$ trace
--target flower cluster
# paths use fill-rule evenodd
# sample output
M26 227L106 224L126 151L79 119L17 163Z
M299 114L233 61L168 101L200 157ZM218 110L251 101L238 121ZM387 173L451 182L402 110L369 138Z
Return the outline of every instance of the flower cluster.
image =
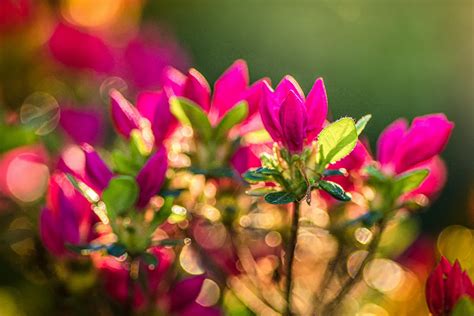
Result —
M160 89L139 92L134 106L119 90L109 90L111 119L117 132L122 136L111 150L97 149L87 143L72 145L63 151L49 185L46 203L40 218L41 237L46 248L61 261L78 260L78 255L89 256L105 290L112 298L135 310L155 310L178 315L216 315L224 312L214 306L219 299L209 299L209 293L224 292L225 301L236 297L255 313L278 312L288 315L312 312L330 315L339 311L340 304L377 261L375 257L387 228L433 200L444 185L447 171L439 155L446 145L454 125L442 114L433 114L415 118L410 126L403 120L397 120L383 131L377 143L377 155L372 155L366 141L359 138L372 116L367 115L356 121L348 116L332 122L328 120L328 98L323 80L319 77L306 97L294 78L286 75L274 89L266 77L251 84L246 63L239 59L217 79L212 90L203 75L193 68L184 73L169 67L163 70ZM463 294L472 295L472 284L456 263L453 268L444 260L428 281L427 293L430 311L437 316L449 311ZM303 271L295 259L296 253L303 260L312 260L322 268L315 290L300 292L302 279L295 276ZM326 230L332 240L321 240L324 258L314 258L312 246L298 234L304 221L310 227ZM296 291L313 304L304 307L296 303ZM321 209L327 221L319 224L315 218ZM356 267L345 272L347 262ZM329 287L334 287L332 295L325 295ZM261 286L268 287L268 293L261 292ZM291 213L285 206L292 203ZM353 256L362 250L365 255ZM176 268L179 263L184 271Z

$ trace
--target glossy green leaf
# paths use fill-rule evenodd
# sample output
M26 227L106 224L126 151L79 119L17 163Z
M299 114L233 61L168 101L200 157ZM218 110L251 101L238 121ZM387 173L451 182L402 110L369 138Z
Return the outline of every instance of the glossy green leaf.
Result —
M342 168L338 169L328 169L323 172L323 176L325 177L338 176L347 176L348 174L347 170L345 168Z
M419 169L404 173L395 178L395 181L393 185L393 190L395 195L400 195L411 191L419 187L424 180L429 174L429 170L425 169Z
M109 182L108 187L104 191L102 195L102 199L106 205L108 214L112 219L123 212L133 207L138 197L139 190L138 185L133 177L121 175L114 178Z
M318 163L323 166L334 163L348 155L354 148L357 142L358 137L355 124L352 118L343 118L325 127L318 136L318 144L319 148L318 157Z
M367 124L370 120L372 116L373 115L368 114L359 119L356 123L356 128L358 136L359 135L362 133L365 128Z
M158 261L157 257L150 253L146 252L140 256L145 264L147 265L156 267L158 265Z
M272 192L276 192L275 191L273 188L269 187L261 187L259 188L251 189L246 191L246 193L247 195L259 197L260 196L264 196Z
M116 257L120 257L124 255L126 252L126 250L122 245L118 244L112 244L107 246L107 253L112 256Z
M321 180L318 184L319 188L325 191L338 200L343 201L349 201L352 199L351 198L350 194L346 193L342 187L338 184L334 182L330 181Z
M240 123L247 117L248 113L248 105L246 101L241 101L228 111L216 127L214 131L215 135L215 139L219 142L225 140L229 131L236 125Z
M192 127L194 132L202 139L207 142L211 139L212 135L212 127L209 120L207 115L200 106L188 99L176 97L172 97L170 100L170 109L173 114L183 125L187 125Z
M287 204L296 201L296 198L292 193L284 191L280 191L276 192L272 192L265 195L265 201L271 204Z
M270 180L271 178L270 176L260 173L256 170L249 170L243 174L242 175L243 179L249 183L256 183L258 182Z

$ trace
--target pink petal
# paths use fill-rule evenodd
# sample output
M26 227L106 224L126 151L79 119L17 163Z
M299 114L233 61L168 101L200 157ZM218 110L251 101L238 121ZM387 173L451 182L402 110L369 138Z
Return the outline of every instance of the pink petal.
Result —
M391 124L380 134L377 145L377 158L379 162L383 165L389 164L393 160L395 153L398 149L398 146L407 130L407 123L405 119L398 119Z
M104 135L103 122L102 113L96 109L83 109L68 107L63 107L61 110L60 125L75 142L79 144L84 142L94 144L98 143Z
M113 176L113 174L105 163L96 152L93 147L86 143L81 146L83 150L85 155L85 174L83 179L80 179L83 181L89 186L93 189L101 192L107 187L108 183Z
M290 91L293 91L301 100L305 100L304 94L301 88L298 83L292 76L288 75L286 75L280 82L276 88L275 91L275 97L277 101L278 104L281 104L287 97Z
M307 123L307 115L302 101L294 91L290 91L287 97L283 102L280 109L279 115L283 138L284 145L293 153L298 153L302 151L305 139L305 134Z
M137 108L141 115L150 121L156 144L158 146L162 145L163 141L174 131L177 126L177 119L170 113L169 100L164 91L159 91L157 92L143 92L138 95L137 102Z
M140 189L139 198L137 204L138 207L143 207L147 205L151 197L158 193L164 181L167 168L167 155L166 151L164 147L160 147L148 160L138 174L136 179Z
M414 169L429 169L429 174L427 177L418 188L408 194L405 198L409 198L421 194L422 194L431 199L436 197L441 190L444 186L446 181L447 176L447 172L445 164L439 156L435 156L435 157L424 163L417 165Z
M447 143L454 125L452 122L448 121L444 114L433 114L415 118L410 128L399 144L399 148L396 154L395 164L397 173L402 172L417 164L427 160L438 154L443 150Z
M182 96L183 96L193 101L203 109L206 111L209 111L210 105L210 88L205 78L201 73L194 69L190 69L183 89Z
M426 298L429 309L431 313L435 316L439 316L444 315L445 298L444 289L444 279L441 264L439 264L433 271L428 278L426 284Z
M248 87L249 81L248 69L245 61L241 60L237 60L231 65L215 83L214 88L213 100L212 101L213 111L216 111L218 117L221 117L239 101L243 99L243 95Z
M167 67L163 72L162 83L163 81L163 87L167 90L169 90L170 95L182 96L184 87L186 83L187 76L182 73L178 70L172 67Z
M254 153L252 146L243 146L238 149L234 154L231 159L231 164L236 171L240 175L246 172L247 170L261 166L260 158Z
M44 208L41 212L39 220L39 229L40 237L44 246L53 254L57 256L63 255L65 252L64 244L59 232L60 225L55 218L52 209Z
M263 91L262 94L262 98L259 109L263 125L274 141L279 141L282 139L281 126L280 128L279 116L280 104L277 103L274 97L273 92L270 86L265 82L262 86Z
M117 131L125 137L128 138L130 134L133 129L138 129L140 125L141 116L137 109L130 104L123 96L119 91L114 89L109 93L111 100L111 113L113 122L115 127Z
M103 73L107 73L113 70L115 64L112 51L108 45L100 38L75 28L65 23L59 23L54 30L48 43L51 52L54 58L65 65L70 67L82 69L88 68Z
M328 103L327 96L323 80L322 78L318 78L315 82L312 89L308 95L306 102L306 107L308 115L308 125L307 129L308 135L308 141L310 141L316 137L319 133L323 127L327 115L328 109Z
M171 290L169 294L170 298L170 311L174 312L178 312L184 309L189 305L193 304L201 291L202 285L205 279L205 275L199 275L181 281Z
M450 312L454 307L458 301L465 292L463 281L462 271L459 262L456 260L451 271L447 277L445 285L445 309Z
M248 105L248 119L252 118L253 115L257 113L260 105L260 103L263 97L264 87L265 84L270 85L270 83L269 79L265 78L256 82L252 85L250 87L244 94L243 100L244 99L247 101Z
M185 307L186 308L179 313L179 316L193 316L197 315L202 316L218 316L223 315L220 309L216 307L213 307L203 306L195 302Z

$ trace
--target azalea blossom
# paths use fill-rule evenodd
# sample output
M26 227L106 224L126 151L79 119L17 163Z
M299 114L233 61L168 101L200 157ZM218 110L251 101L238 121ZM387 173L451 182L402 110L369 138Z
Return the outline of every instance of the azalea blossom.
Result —
M467 273L462 271L460 264L456 259L454 265L451 265L445 257L442 257L437 267L436 267L428 278L426 285L426 298L429 309L433 316L438 316L449 315L461 297L467 296L474 299L474 286Z
M264 126L274 141L280 142L292 153L300 153L303 149L304 145L314 140L314 139L322 129L325 121L328 109L328 102L323 80L322 78L318 78L315 82L306 99L299 85L293 77L289 76L285 76L274 90L267 84L262 85L264 91L260 107L260 113Z

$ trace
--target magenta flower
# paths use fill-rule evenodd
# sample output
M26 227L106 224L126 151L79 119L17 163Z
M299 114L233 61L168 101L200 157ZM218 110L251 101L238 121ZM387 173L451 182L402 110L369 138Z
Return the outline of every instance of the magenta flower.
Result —
M214 87L212 98L210 86L202 74L191 68L186 76L175 69L171 68L165 73L164 87L173 95L186 98L194 102L209 114L210 119L212 123L219 121L224 115L240 101L246 100L248 104L248 114L246 122L255 116L257 112L263 86L266 79L259 80L249 87L249 78L247 64L242 60L236 60L216 81Z
M158 264L156 267L151 267L143 263L140 264L140 270L144 271L147 278L148 288L148 292L144 293L143 289L138 282L134 282L133 287L133 307L137 310L144 308L147 304L154 304L158 294L160 285L171 265L174 258L174 253L170 249L154 247L150 249L150 253L156 257ZM102 279L105 290L112 298L123 304L127 303L129 292L128 283L129 285L130 271L129 264L123 261L118 261L115 257L108 256L96 258L95 264L98 269ZM148 302L147 300L150 296L154 301Z
M108 186L109 181L113 178L114 174L100 157L93 147L84 143L81 147L84 154L83 162L81 166L73 166L64 159L60 160L59 167L63 171L71 174L91 188L99 194ZM136 177L136 180L139 187L139 197L136 206L142 208L146 206L151 198L158 193L164 181L167 168L167 155L164 147L160 147L155 153L151 155Z
M68 254L66 244L78 245L89 242L95 238L92 226L98 221L95 215L92 211L90 203L75 189L64 174L60 172L56 172L51 176L46 206L42 211L40 217L40 235L44 245L49 251L55 255L60 256Z
M103 126L103 114L96 108L86 108L62 107L61 110L60 125L62 128L73 141L78 144L84 143L97 144L102 138L104 133Z
M70 67L81 69L91 69L100 73L109 73L115 68L115 59L113 51L106 43L103 39L85 31L80 30L61 22L55 28L48 43L50 51L54 58L63 64Z
M311 91L306 99L300 87L294 78L290 76L285 76L273 92L272 88L267 84L264 85L264 95L260 104L260 112L264 126L274 141L280 142L292 153L300 153L306 143L310 143L318 134L321 130L325 121L328 109L327 97L323 81L320 77L316 80Z
M185 279L177 283L169 292L169 313L173 315L190 316L194 315L213 316L223 315L217 307L206 307L199 304L196 301L201 290L205 277L204 275L199 275Z
M171 114L169 106L169 99L164 91L152 92L143 92L138 95L137 102L137 107L135 107L126 100L120 92L116 90L111 90L110 94L111 100L111 113L113 122L116 129L122 136L129 138L132 130L137 129L139 130L150 127L154 137L155 145L160 146L165 139L174 131L177 126L177 119Z
M446 258L442 257L440 262L428 278L426 285L426 298L429 309L433 316L438 316L449 315L461 297L466 296L474 299L474 286L467 273L462 271L459 262L456 260L452 266Z
M419 164L427 161L441 152L448 142L454 124L448 120L444 114L432 114L415 118L409 129L405 119L399 119L387 127L382 133L378 141L378 145L377 158L386 172L399 174L414 167Z

